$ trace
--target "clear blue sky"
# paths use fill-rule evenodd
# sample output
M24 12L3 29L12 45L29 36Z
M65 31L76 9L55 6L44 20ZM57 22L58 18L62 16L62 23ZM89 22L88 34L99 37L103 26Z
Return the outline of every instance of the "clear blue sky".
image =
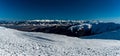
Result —
M21 20L38 19L67 19L67 20L71 19L75 20L73 19L88 20L109 20L107 21L118 20L116 19L120 20L119 18L120 16L120 0L0 0L0 20Z

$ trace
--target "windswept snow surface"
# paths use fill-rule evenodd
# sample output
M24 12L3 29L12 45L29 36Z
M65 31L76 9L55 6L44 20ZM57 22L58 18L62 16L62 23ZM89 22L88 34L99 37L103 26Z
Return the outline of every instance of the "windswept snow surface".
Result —
M0 27L0 56L120 56L120 41L118 40L111 40L95 39L82 39L74 37L70 37L62 35L50 34L41 33L25 32L15 30L2 27ZM120 37L119 35L118 37Z

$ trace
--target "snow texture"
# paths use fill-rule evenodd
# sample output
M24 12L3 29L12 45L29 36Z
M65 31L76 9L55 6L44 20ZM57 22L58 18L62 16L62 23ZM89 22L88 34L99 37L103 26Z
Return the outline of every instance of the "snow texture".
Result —
M41 33L26 32L18 31L13 29L3 28L5 27L0 27L0 56L120 56L120 41L118 40L112 40L96 39L82 39L74 37L70 37L62 35L51 34ZM117 35L116 33L116 35L114 34L115 36L120 37L119 35L118 35L120 31L118 31L118 34L116 30ZM113 32L109 33L108 34L108 35L112 33ZM101 36L100 34L100 37L102 37L105 35ZM114 36L110 36L108 37L112 37ZM107 35L106 33L105 36Z

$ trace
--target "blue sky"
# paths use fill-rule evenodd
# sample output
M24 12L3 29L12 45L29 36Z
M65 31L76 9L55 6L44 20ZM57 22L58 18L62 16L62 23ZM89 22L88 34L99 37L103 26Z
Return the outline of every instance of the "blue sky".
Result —
M39 19L60 19L71 20L69 19L76 20L104 20L111 21L120 20L119 18L120 16L120 0L0 0L0 20L22 20Z

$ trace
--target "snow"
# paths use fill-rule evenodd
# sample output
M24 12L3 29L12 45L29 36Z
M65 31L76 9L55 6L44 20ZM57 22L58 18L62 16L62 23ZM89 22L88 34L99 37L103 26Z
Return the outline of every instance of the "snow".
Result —
M83 39L74 37L70 37L63 35L52 34L42 33L25 32L19 31L13 29L3 28L5 27L0 27L0 56L120 56L120 41L118 40L114 40L98 39ZM116 37L120 37L119 35L118 35L120 31L116 31L116 33L114 34ZM106 33L105 36L111 34L112 32L108 33ZM104 33L103 36L101 34L100 37L104 37ZM112 35L111 37L113 37ZM87 36L86 38L88 38Z

